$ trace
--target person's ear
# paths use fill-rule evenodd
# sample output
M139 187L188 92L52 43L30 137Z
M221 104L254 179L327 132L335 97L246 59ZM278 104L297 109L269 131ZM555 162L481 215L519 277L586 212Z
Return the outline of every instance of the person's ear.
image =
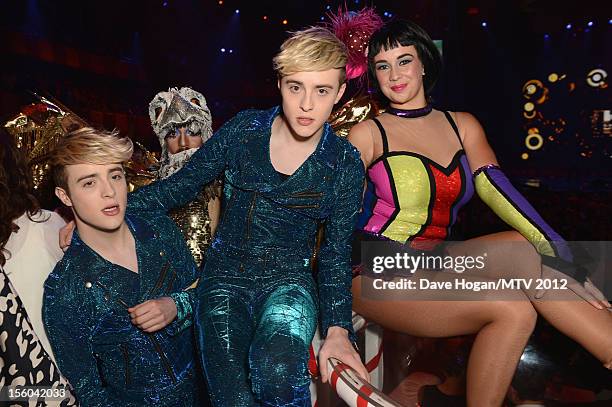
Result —
M65 206L72 207L73 205L68 193L65 189L60 187L56 187L55 190L55 194Z
M347 86L346 82L344 82L340 87L338 93L334 102L334 104L338 103L342 97L345 91Z

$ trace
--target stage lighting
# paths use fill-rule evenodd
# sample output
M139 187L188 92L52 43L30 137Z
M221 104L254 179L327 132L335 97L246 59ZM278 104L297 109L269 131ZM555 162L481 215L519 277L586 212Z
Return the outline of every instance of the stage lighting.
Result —
M565 27L567 30L568 28L568 30L572 28L572 24L568 23Z
M482 27L485 28L487 27L487 22L485 21L484 20L481 24Z
M586 80L589 86L594 87L605 88L607 85L606 80L607 76L607 72L601 68L597 68L590 71L587 75Z
M528 135L525 139L525 146L530 150L534 151L539 149L543 146L544 140L542 136L538 133L533 133Z

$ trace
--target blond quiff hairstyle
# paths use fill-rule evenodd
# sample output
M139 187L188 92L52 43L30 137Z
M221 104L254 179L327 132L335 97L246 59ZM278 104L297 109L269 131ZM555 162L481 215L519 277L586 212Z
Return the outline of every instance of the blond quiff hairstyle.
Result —
M332 32L325 28L321 27L310 27L310 28L292 33L291 37L284 41L281 46L280 51L273 59L273 66L279 77L279 78L300 72L304 72L323 71L331 69L340 69L341 73L340 84L344 83L346 79L347 47Z
M117 130L110 131L100 130L89 127L84 127L69 133L63 138L58 143L50 155L50 164L52 168L53 175L56 186L67 189L67 176L65 170L66 165L85 164L101 164L124 163L131 158L133 150L133 142L127 137L120 137Z

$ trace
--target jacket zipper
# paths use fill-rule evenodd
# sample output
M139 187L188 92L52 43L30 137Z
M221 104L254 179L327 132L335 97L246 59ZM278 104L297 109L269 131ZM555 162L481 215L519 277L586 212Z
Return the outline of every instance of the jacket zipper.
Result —
M320 192L309 192L305 191L307 192L301 192L290 195L292 197L311 198L315 198L322 197L324 193Z
M176 278L176 270L173 268L172 274L170 276L168 281L169 281L168 285L167 286L166 292L171 292L173 288L174 281Z
M167 260L163 266L157 281L155 285L150 292L150 295L154 295L159 290L160 290L163 283L165 279L167 271L169 267L169 263Z
M246 233L246 239L244 240L249 240L251 231L252 214L256 201L258 194L257 192L254 192L253 195L249 209L247 218Z
M123 355L124 360L125 374L125 383L127 387L131 384L131 380L129 362L129 355L127 347L125 344L122 344L119 346Z
M315 208L319 208L319 204L308 204L304 205L285 205L285 207L293 209L302 209Z
M168 360L154 334L147 333L147 336L150 340L159 356L163 366L174 384L177 384L178 381L174 373Z

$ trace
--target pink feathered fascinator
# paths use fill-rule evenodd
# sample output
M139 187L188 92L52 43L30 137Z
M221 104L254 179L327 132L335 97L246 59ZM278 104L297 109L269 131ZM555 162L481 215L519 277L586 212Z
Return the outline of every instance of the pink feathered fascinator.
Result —
M367 58L366 51L368 42L371 35L379 28L383 25L383 20L371 7L367 7L357 12L347 10L346 5L343 7L339 7L337 14L330 13L328 16L331 21L331 29L334 33L348 48L348 59L346 68L348 80L360 77L367 71Z

